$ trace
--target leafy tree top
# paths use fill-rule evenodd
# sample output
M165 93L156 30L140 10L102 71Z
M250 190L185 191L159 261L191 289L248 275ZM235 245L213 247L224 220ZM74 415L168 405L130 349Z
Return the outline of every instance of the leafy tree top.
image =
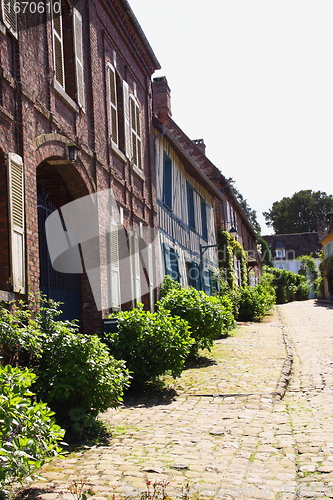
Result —
M247 201L243 196L237 189L235 185L235 181L231 176L228 180L228 181L233 192L236 197L238 202L243 210L248 220L253 227L256 233L260 234L261 232L261 227L257 219L257 212L250 207Z
M274 202L270 210L263 213L267 225L273 227L275 234L284 234L310 232L316 232L318 222L325 221L325 216L333 207L333 196L321 191L303 190L294 193L292 197L284 197L282 200Z

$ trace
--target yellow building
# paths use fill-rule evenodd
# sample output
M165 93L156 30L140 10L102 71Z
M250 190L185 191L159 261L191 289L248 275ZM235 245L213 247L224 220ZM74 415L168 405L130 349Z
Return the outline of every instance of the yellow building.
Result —
M327 214L329 223L327 231L323 235L322 239L320 241L324 251L324 260L322 261L322 265L324 269L324 282L325 298L329 300L333 301L333 210Z

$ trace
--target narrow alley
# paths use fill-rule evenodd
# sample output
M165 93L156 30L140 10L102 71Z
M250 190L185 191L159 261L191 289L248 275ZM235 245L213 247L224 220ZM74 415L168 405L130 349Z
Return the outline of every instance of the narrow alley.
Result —
M332 307L310 300L277 306L273 314L260 323L242 324L231 337L219 340L202 365L185 370L180 378L174 381L168 397L128 397L118 410L109 410L100 417L110 425L113 436L108 445L94 446L72 454L65 459L53 461L43 469L42 474L46 481L34 482L24 498L38 498L42 500L68 499L73 498L67 487L74 481L82 482L83 490L89 492L94 500L129 498L139 498L141 492L146 490L146 479L161 485L168 483L165 493L172 498L191 498L293 500L333 498L333 350ZM281 399L290 370L291 375L287 391Z

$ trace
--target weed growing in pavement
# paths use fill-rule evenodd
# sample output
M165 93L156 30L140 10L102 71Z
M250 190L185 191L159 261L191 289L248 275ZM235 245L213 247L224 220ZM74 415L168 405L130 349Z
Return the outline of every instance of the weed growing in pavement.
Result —
M141 494L140 499L143 500L165 500L169 498L167 495L166 490L167 486L169 485L170 481L166 480L162 480L158 481L156 479L152 481L147 478L146 479L146 487L147 487L146 491Z
M75 500L87 500L89 492L89 490L84 488L87 486L86 480L87 482L87 477L85 476L84 478L80 477L76 480L72 480L67 488L68 490L72 495L74 499Z

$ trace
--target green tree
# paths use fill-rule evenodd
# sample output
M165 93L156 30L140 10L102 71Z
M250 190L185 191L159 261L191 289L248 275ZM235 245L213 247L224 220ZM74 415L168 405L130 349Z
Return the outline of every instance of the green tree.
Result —
M274 202L271 208L268 212L263 212L267 225L273 227L275 234L283 234L309 232L317 232L317 222L325 220L326 215L333 207L333 196L320 191L302 190L289 197L284 197L282 200Z
M256 233L260 234L261 232L261 227L257 219L257 212L250 207L247 201L243 196L237 189L235 185L235 181L231 176L228 180L228 182L233 192L236 197L238 202L243 210L248 220L251 224L256 232Z

